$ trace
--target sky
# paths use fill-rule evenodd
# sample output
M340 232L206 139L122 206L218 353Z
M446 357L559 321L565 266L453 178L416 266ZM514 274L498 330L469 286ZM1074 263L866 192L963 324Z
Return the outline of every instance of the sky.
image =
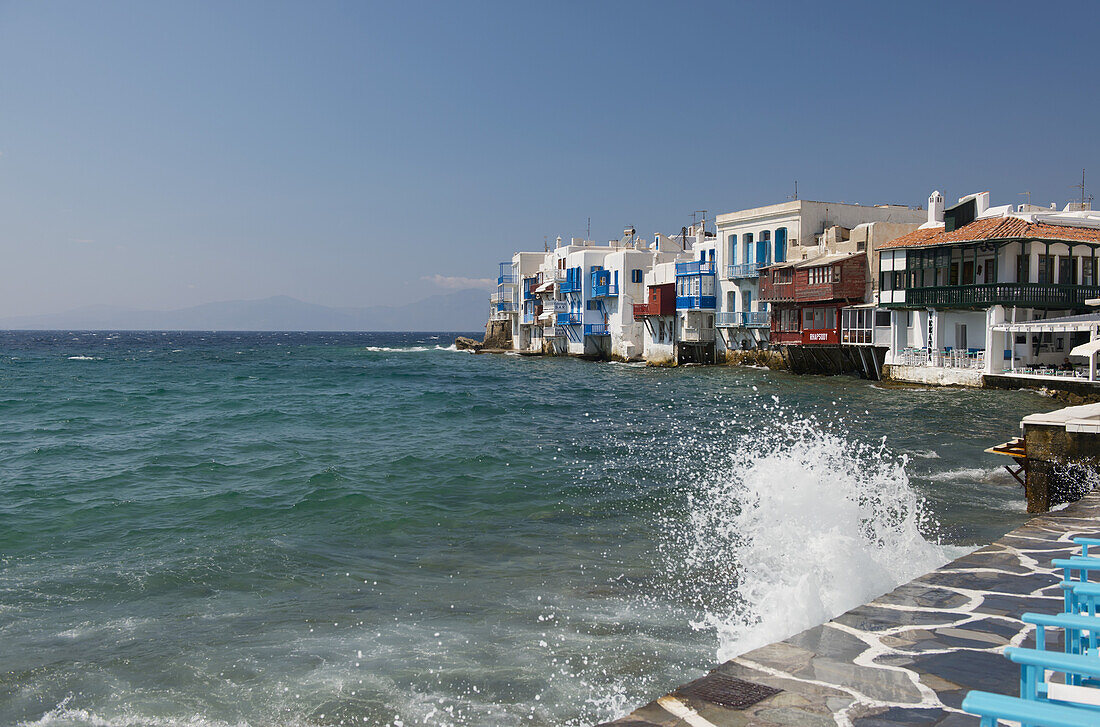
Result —
M992 204L1065 202L1074 197L1084 167L1100 192L1098 3L916 3L366 2L0 2L0 316L57 312L90 305L167 309L223 300L285 295L333 307L401 304L462 287L482 285L513 252L591 231L593 240L617 238L628 225L643 235L678 231L698 209L714 214L783 201L795 190L805 199L921 205L935 188L951 199L989 189Z

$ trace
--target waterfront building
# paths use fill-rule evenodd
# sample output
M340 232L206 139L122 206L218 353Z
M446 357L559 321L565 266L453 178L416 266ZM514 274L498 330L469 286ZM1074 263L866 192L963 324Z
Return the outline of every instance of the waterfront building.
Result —
M633 306L633 316L642 322L642 334L643 340L642 353L647 363L658 365L668 365L677 363L676 342L677 317L676 300L676 261L658 263L645 275L646 301Z
M931 195L927 221L920 229L884 244L879 251L879 305L891 311L890 349L887 362L895 379L982 386L983 376L1008 374L1018 376L1055 367L1072 367L1067 360L1073 347L1086 342L1091 334L1086 330L1033 332L1009 325L1085 313L1087 300L1100 297L1097 275L1097 249L1100 245L1100 214L1081 204L1070 204L1061 210L1033 205L989 207L989 192L967 195L946 211L939 191Z
M678 363L714 363L716 355L715 341L716 337L717 285L716 236L707 233L705 221L686 229L683 235L685 253L675 264L676 306L676 358ZM689 248L686 240L691 240Z
M511 278L513 282L510 288L513 297L511 306L514 312L508 313L512 328L513 348L517 350L541 350L542 329L537 320L542 313L539 299L535 292L539 284L539 272L547 254L536 252L518 252L513 255L511 263Z
M633 228L628 228L612 253L606 256L602 269L592 270L592 299L598 301L606 317L606 329L599 334L607 337L607 352L610 357L624 360L641 359L644 351L644 322L634 315L635 305L647 302L645 275L657 264L673 261L682 254L679 243L663 235L656 235L652 244L637 238Z
M923 212L900 205L865 205L804 200L793 200L787 202L722 214L716 218L718 246L716 244L717 304L716 316L719 333L716 341L719 357L728 351L761 347L770 340L770 325L767 302L760 300L760 270L771 265L798 261L820 254L818 246L825 229L836 226L851 230L870 222L917 224L923 221Z

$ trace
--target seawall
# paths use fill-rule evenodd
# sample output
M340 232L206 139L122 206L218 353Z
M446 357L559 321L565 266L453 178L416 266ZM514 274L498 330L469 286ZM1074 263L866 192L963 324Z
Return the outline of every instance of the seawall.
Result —
M1063 510L1038 516L990 544L899 587L824 624L733 659L609 725L624 727L711 727L836 725L858 727L917 725L944 727L978 726L978 719L960 711L961 700L971 688L1016 695L1019 683L1019 669L1001 655L1009 645L1034 646L1034 631L1018 619L1026 611L1058 612L1063 598L1049 560L1080 551L1072 543L1073 536L1100 536L1100 491L1094 491Z

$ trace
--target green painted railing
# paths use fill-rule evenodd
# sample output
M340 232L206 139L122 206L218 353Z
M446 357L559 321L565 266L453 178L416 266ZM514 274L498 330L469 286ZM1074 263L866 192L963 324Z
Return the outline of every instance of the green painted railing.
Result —
M954 286L912 288L906 289L904 303L886 304L893 307L973 307L995 305L1064 309L1085 308L1085 300L1100 297L1100 286L1089 286L1034 283L994 283Z

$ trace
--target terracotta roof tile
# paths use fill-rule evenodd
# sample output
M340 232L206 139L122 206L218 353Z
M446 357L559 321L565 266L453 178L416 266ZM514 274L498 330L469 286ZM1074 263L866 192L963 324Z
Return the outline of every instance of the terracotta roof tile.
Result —
M942 228L922 229L904 235L882 245L879 249L926 247L952 243L1023 238L1028 239L1100 243L1100 229L1066 226L1040 222L1030 223L1023 219L1011 216L977 220L950 232L945 232Z

